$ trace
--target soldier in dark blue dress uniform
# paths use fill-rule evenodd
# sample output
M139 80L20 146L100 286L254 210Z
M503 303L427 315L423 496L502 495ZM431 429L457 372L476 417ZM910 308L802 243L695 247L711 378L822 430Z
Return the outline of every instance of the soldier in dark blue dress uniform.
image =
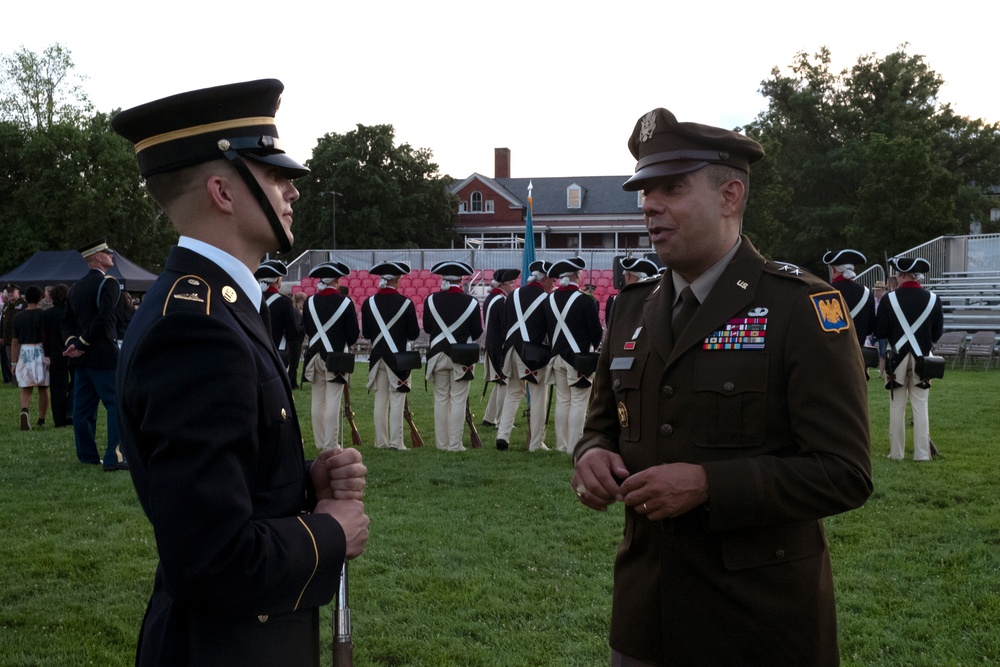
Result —
M335 596L345 558L358 556L366 544L368 520L361 502L366 470L356 449L321 453L316 461L304 460L302 437L288 379L262 315L262 294L253 273L265 252L291 248L292 204L299 196L290 179L309 171L282 152L273 119L283 86L276 80L261 80L184 93L121 112L111 120L115 130L133 143L150 194L164 209L181 236L127 331L116 381L121 432L139 502L152 525L160 560L137 647L137 666L250 665L319 666L319 608Z

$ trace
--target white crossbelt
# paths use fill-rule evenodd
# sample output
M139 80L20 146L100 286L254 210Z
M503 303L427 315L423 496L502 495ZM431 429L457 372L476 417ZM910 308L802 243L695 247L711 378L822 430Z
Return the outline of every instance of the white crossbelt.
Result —
M543 302L548 298L548 294L543 291L531 304L527 311L522 312L522 310L519 292L521 287L514 293L514 305L517 318L517 322L509 329L504 340L510 339L513 334L519 329L523 342L529 342L529 336L526 325L526 321Z
M551 343L553 348L560 335L564 336L569 344L572 351L576 354L580 353L580 348L566 322L566 316L569 312L574 301L581 296L581 292L576 291L569 298L561 311L560 311L556 302L554 292L550 297L550 305L555 317L556 322L555 331L552 337Z
M272 293L265 301L266 304L269 308L278 298L282 298L280 293ZM285 350L287 346L286 336L283 334L278 346L278 350Z
M490 301L487 307L484 324L484 329L489 327L490 318L492 310L497 302L505 299L498 295Z
M380 332L371 345L372 350L378 345L381 340L385 339L391 352L395 354L399 351L389 331L403 315L412 302L408 300L404 302L399 310L391 319L387 325L380 313L376 304L375 297L371 297L370 304L372 313Z
M856 318L859 313L861 312L868 300L870 294L870 290L865 286L864 289L861 300L851 309L850 313L852 320Z
M894 349L898 350L904 342L909 342L912 353L916 357L920 357L924 356L923 352L915 336L915 331L920 328L930 315L934 308L937 298L935 294L931 293L926 308L912 325L907 320L899 304L895 291L888 294L891 306L903 331L903 336L894 344Z
M434 319L442 331L431 341L430 346L432 348L446 338L449 343L454 344L458 342L454 335L455 331L462 326L475 310L479 308L479 303L474 298L470 301L469 305L462 315L451 325L447 325L439 314L434 304L433 294L426 302ZM468 342L472 343L471 336Z
M326 332L337 322L346 309L350 302L348 298L344 298L340 306L331 318L323 325L315 308L314 299L310 297L309 302L310 313L318 332L313 335L309 342L310 346L322 339L326 352L334 352L333 347ZM345 342L344 351L348 351L348 347Z

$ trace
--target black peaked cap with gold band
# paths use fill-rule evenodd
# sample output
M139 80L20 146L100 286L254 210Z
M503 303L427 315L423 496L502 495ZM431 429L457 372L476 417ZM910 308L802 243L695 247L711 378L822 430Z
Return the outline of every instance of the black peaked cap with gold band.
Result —
M749 166L764 157L763 147L756 141L736 132L716 127L690 122L679 122L670 110L659 108L644 114L637 122L628 143L630 151L637 161L635 174L622 185L625 191L637 191L643 189L649 181L668 176L692 172L712 164L726 165L749 173Z
M225 151L233 150L242 157L279 167L291 178L307 174L310 170L284 154L278 134L274 117L280 103L283 84L276 79L263 79L185 92L125 110L114 116L111 121L113 130L133 143L143 177L174 171L201 163L225 158Z
M143 178L167 173L209 161L225 159L236 169L266 216L282 253L291 250L291 239L268 198L245 161L250 160L278 168L289 179L307 174L309 170L286 155L281 146L274 120L284 86L279 80L265 79L209 88L178 94L123 111L112 118L112 128L134 144Z

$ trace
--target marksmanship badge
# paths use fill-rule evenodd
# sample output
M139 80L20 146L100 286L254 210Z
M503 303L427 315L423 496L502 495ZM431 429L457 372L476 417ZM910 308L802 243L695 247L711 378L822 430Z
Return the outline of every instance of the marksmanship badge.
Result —
M838 290L810 295L822 329L827 332L839 333L850 329L850 319L846 315L848 310L839 291Z

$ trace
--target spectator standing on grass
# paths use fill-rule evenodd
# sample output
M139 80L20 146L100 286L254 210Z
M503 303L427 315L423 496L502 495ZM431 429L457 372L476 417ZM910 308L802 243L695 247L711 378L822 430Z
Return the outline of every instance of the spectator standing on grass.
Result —
M19 422L21 431L31 430L29 411L34 388L38 387L38 416L36 425L40 427L44 426L48 409L49 361L45 354L43 344L43 322L44 312L40 307L40 302L43 296L43 289L33 285L27 288L25 295L26 307L14 317L12 329L12 369L20 390L20 410Z
M644 191L642 210L652 244L667 269L660 280L626 286L617 299L602 350L584 434L577 446L573 484L580 502L599 511L620 500L625 504L625 527L615 563L610 640L613 666L707 665L832 666L839 664L832 567L821 518L861 506L871 492L867 399L861 356L839 291L794 266L765 260L741 233L751 164L764 157L761 145L745 136L725 129L679 121L662 107L640 117L628 143L638 167L623 189Z
M121 112L112 119L112 127L135 145L141 173L151 197L161 206L180 237L128 329L118 379L122 432L139 501L152 526L160 560L136 651L138 666L217 665L311 667L320 665L319 608L334 597L345 560L361 554L368 538L368 518L360 501L367 473L357 449L323 452L316 461L306 461L290 383L263 318L261 289L252 274L265 252L291 249L292 204L299 196L290 179L309 171L282 152L273 119L283 86L277 80L262 80L183 93Z
M85 464L101 464L105 472L128 469L120 444L118 421L116 417L115 376L119 354L117 339L117 311L121 288L115 277L106 274L113 264L113 252L103 237L78 249L89 267L88 272L72 286L68 294L66 311L63 320L64 356L68 357L74 372L73 426L78 460ZM103 403L107 416L107 446L103 458L99 458L96 440L98 405Z
M876 319L876 336L888 341L886 389L890 390L890 449L888 458L901 461L905 456L906 404L910 404L913 422L914 461L931 461L928 405L931 380L920 376L918 363L922 356L930 355L934 344L943 334L943 311L941 301L937 296L920 285L918 276L929 271L931 266L926 259L900 257L890 259L890 265L898 274L898 287L884 298Z
M67 307L68 286L62 282L53 286L50 291L53 306L43 311L43 346L46 356L49 360L49 390L52 419L54 427L59 428L72 424L72 394L73 386L69 360L63 353L62 323Z
M8 283L4 286L3 299L3 307L0 313L0 366L2 370L3 381L5 384L16 383L11 370L11 364L14 360L11 355L12 329L14 316L26 307L26 301L21 297L19 287L12 283Z

